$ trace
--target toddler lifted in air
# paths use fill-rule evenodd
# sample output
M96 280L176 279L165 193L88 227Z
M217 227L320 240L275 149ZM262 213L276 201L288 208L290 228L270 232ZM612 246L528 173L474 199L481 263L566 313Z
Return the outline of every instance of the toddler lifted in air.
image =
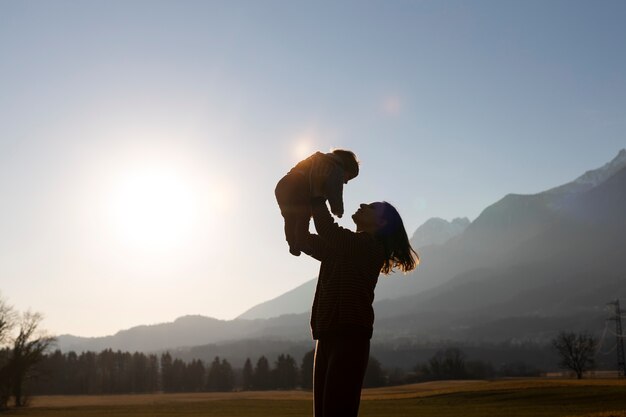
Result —
M354 153L350 151L341 149L336 149L329 153L317 152L295 165L278 183L275 190L276 198L284 220L285 237L289 245L291 255L300 256L299 240L308 232L311 210L310 201L313 189L327 198L333 214L341 218L344 212L343 201L343 185L358 175L359 171L359 164Z

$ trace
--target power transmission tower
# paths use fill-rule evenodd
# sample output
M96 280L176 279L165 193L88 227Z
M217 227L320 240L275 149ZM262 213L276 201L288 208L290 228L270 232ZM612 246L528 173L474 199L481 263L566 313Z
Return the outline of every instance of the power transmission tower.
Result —
M614 307L614 313L613 317L608 318L607 320L614 320L616 323L616 332L615 330L617 341L617 361L618 375L620 378L626 376L626 363L624 353L624 345L623 340L624 336L622 333L621 315L621 311L619 303L619 299L615 300L606 304Z

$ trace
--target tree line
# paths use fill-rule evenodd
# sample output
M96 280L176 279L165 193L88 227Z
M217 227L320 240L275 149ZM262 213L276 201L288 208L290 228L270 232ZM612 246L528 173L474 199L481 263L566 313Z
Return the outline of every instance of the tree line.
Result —
M269 390L312 389L314 350L307 352L299 362L289 354L280 354L272 364L265 355L254 360L247 358L241 368L234 368L226 358L215 357L209 364L197 359L186 362L166 352L159 355L116 351L107 349L100 352L64 353L58 350L50 354L44 354L24 379L26 392L33 395L56 394L72 395L79 394L113 394L167 392L223 392L243 390ZM454 379L486 379L504 376L538 376L540 371L521 362L508 364L496 370L489 362L468 360L461 348L450 347L437 351L427 362L418 364L410 371L384 369L376 358L370 357L363 387L372 387L403 384L431 380ZM0 350L0 357L10 354L10 349Z
M224 392L236 390L287 390L299 388L312 389L314 351L307 352L299 363L290 354L280 354L272 364L264 355L260 357L254 362L248 357L242 368L234 369L227 359L216 357L209 365L198 358L187 363L166 352L160 355L117 351L106 349L99 353L91 352L76 353L56 351L43 357L34 370L28 385L29 393L36 395L51 395L146 393L161 391L166 392ZM383 372L379 362L372 357L367 386L384 385Z
M168 352L157 354L132 353L107 349L100 352L64 353L58 350L50 354L44 354L24 379L27 391L32 394L93 394L111 394L165 392L225 392L237 390L269 390L312 389L314 350L307 352L298 363L290 354L280 354L272 364L265 355L253 361L248 357L241 368L234 368L226 358L215 357L209 364L197 359L187 362L173 356ZM538 376L540 371L521 362L508 364L496 369L488 362L468 360L461 348L449 347L438 351L425 363L417 364L411 371L385 370L376 358L370 357L364 381L364 387L373 387L443 379L485 379L504 376ZM11 354L11 349L0 350L0 358ZM555 341L562 341L565 336L561 334Z

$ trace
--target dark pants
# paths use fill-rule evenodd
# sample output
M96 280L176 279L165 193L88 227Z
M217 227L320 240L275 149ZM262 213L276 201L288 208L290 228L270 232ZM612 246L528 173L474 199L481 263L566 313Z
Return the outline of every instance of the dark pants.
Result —
M362 385L369 358L370 341L367 337L344 336L332 336L317 341L314 368L314 417L356 417L358 413Z
M299 173L292 172L284 176L278 183L275 190L275 195L284 220L284 226L285 236L291 250L297 252L300 246L299 241L305 236L309 229L309 223L311 215L310 196L310 188L309 183L306 177Z

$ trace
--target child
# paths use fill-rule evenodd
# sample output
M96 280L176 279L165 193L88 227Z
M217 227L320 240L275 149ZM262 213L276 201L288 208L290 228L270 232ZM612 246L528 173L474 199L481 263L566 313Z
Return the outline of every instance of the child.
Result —
M359 164L354 153L347 150L337 149L325 154L318 152L301 161L286 174L278 183L275 190L275 195L283 217L285 234L292 255L299 256L301 252L298 246L298 242L308 231L309 221L311 214L310 202L312 189L319 190L328 199L332 213L341 218L344 211L342 196L343 185L358 175L359 171Z

